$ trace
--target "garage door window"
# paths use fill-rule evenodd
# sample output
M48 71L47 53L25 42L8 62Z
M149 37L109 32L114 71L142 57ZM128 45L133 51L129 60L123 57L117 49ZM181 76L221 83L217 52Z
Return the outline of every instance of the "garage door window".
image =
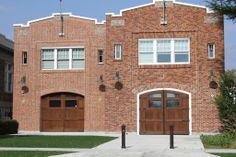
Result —
M153 108L161 108L162 107L161 102L161 100L151 100L150 103L150 107Z
M49 107L61 107L61 101L59 100L50 100L49 105Z
M69 108L71 107L72 108L77 107L77 101L75 100L66 100L65 102L65 106Z

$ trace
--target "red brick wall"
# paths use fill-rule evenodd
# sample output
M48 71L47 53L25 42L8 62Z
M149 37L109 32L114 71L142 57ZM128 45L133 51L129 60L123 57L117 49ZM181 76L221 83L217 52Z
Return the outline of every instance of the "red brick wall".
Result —
M218 91L209 88L209 70L213 68L218 82L220 74L224 69L224 42L223 21L222 17L218 17L219 22L210 22L205 20L207 16L214 15L206 13L206 9L173 4L167 8L167 15L168 25L164 26L160 25L160 17L162 14L162 9L157 6L153 5L123 12L123 15L116 17L107 15L105 25L95 25L93 21L70 17L65 18L65 37L62 38L58 36L60 29L60 23L59 16L38 22L31 23L29 27L15 27L15 61L14 114L14 118L20 122L20 130L32 130L36 131L40 130L40 96L55 92L74 92L85 96L85 131L118 131L123 123L127 124L129 131L136 131L137 125L137 94L146 90L158 88L172 88L182 90L191 93L192 98L191 102L192 112L192 128L193 132L214 132L218 131L219 123L217 110L211 95L217 94ZM190 38L191 42L191 52L190 50L191 62L189 65L154 65L149 66L145 65L141 66L138 65L138 38ZM62 47L64 46L84 46L86 57L86 67L84 71L44 71L40 70L40 49L43 47ZM212 60L208 60L207 44L213 42L216 44L216 59ZM122 61L114 61L114 44L122 44ZM26 94L21 94L21 85L19 81L24 74L27 78L27 85L30 91ZM124 88L119 91L114 88L116 71L119 71ZM100 74L103 74L106 87L106 93L99 92L97 80ZM104 49L105 57L104 65L98 65L97 58L97 50L100 48ZM21 65L21 51L28 51L29 61L27 66Z
M20 122L20 130L40 131L40 102L41 96L51 93L60 92L73 92L85 96L85 130L104 130L104 117L103 119L104 112L103 93L98 92L98 87L97 80L99 75L103 73L103 65L98 65L97 58L97 53L98 49L105 49L105 29L104 25L95 25L95 21L81 19L68 16L64 18L64 29L65 37L59 37L60 27L60 21L58 16L46 20L30 24L30 27L15 27L15 66L15 75L14 84L15 82L14 91L14 118ZM41 70L40 52L43 47L71 47L84 46L85 50L86 61L85 70L74 71L70 70L50 71L45 71ZM22 76L26 76L26 84L29 88L29 93L25 94L21 94L21 88L23 85L19 83ZM21 65L21 55L22 51L28 51L28 65Z
M167 8L167 19L168 23L166 26L160 25L160 18L162 14L162 9L153 5L129 11L123 12L123 16L114 17L108 14L106 23L107 31L107 52L111 52L107 56L107 61L105 65L105 77L107 86L109 87L106 93L105 106L106 130L116 131L122 123L127 124L129 131L136 131L137 125L137 94L146 90L158 88L170 88L179 89L191 93L192 97L192 132L217 132L219 125L218 115L214 100L211 95L218 92L209 88L209 70L212 68L218 81L220 74L224 69L224 42L223 21L222 17L218 17L219 21L215 23L207 23L203 21L207 16L216 14L207 14L205 9L174 4ZM189 65L138 65L138 39L143 39L146 38L190 38L191 46L190 54L191 62ZM116 71L120 71L121 81L125 86L121 91L114 90L114 76ZM122 61L114 61L114 43L122 43ZM207 44L214 42L216 45L216 59L212 60L208 60L208 55ZM125 26L111 26L114 20L125 20Z

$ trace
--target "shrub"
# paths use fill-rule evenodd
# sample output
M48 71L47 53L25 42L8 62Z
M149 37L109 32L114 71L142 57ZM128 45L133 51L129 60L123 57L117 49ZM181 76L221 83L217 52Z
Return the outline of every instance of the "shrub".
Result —
M202 135L201 138L202 141L206 147L211 146L215 146L221 148L229 148L231 145L236 139L236 134L234 133L223 133L225 134L213 135Z
M229 71L227 72L226 72L221 76L220 89L221 94L218 96L217 96L215 100L219 111L220 119L222 123L222 126L221 131L224 132L236 132L236 77L234 73L235 72Z
M15 120L1 120L0 123L0 135L9 134L14 134L18 133L18 127L19 125L17 121Z

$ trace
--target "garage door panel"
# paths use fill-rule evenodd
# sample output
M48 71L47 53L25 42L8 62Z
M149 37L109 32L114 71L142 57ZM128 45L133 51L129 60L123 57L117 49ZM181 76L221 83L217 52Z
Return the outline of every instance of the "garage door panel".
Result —
M181 134L179 135L184 134L188 134L189 132L185 130L188 130L189 128L189 122L187 121L166 121L165 130L166 130L166 134L169 134L170 133L169 128L170 130L170 126L174 124L174 134Z
M84 110L82 109L76 109L70 110L66 109L65 112L65 120L83 120L84 118Z
M82 120L77 120L75 121L71 120L67 120L65 121L64 122L64 129L65 127L64 131L67 132L80 132L84 131L84 121Z
M64 114L62 110L63 109L54 109L52 110L44 109L43 108L42 113L43 111L42 120L63 120L64 118Z
M148 120L162 120L163 116L163 114L162 109L149 109L145 111L145 119Z
M42 123L42 125L43 131L56 132L62 132L64 127L63 125L63 121L58 121L56 120L52 121L44 120Z

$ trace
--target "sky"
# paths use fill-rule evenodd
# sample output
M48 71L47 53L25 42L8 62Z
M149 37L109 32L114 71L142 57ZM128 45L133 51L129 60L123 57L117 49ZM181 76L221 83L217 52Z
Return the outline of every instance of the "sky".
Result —
M53 13L61 11L60 10L59 0L0 0L0 33L5 35L8 38L14 40L13 33L13 24L26 24L27 21L49 16ZM70 12L76 15L95 18L99 21L105 20L105 13L111 12L118 13L122 9L144 4L152 2L152 0L63 0L62 7L62 12ZM236 24L229 20L225 20L225 64L226 70L236 69ZM207 5L203 0L178 0L176 1L190 3L200 5Z

